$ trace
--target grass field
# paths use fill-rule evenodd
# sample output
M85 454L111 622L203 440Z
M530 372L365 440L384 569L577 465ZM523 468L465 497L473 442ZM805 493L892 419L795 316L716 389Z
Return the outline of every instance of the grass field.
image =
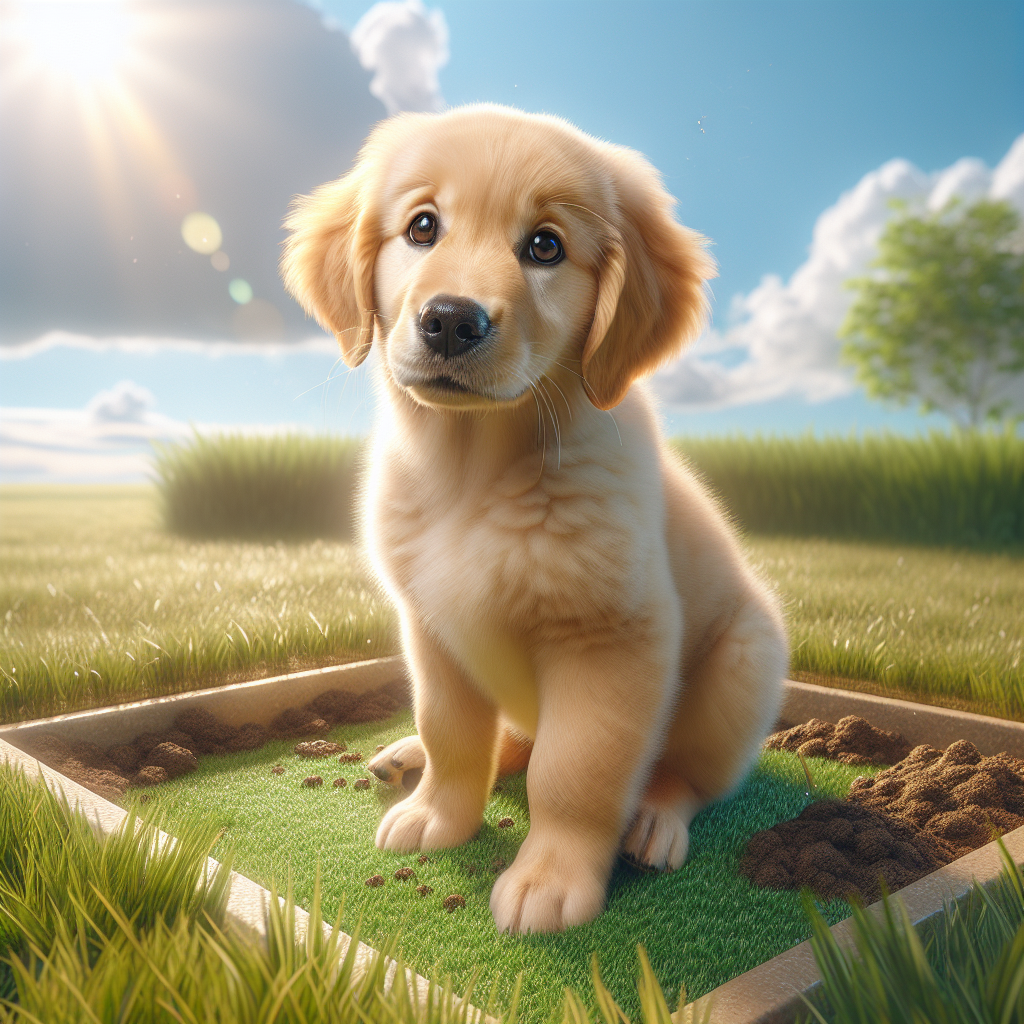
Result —
M394 651L393 612L369 588L357 551L347 543L324 541L283 543L192 541L165 533L160 524L158 505L152 488L0 488L0 613L4 621L0 644L0 721L18 720L360 658L383 656Z
M379 656L397 651L394 612L375 594L356 549L341 542L192 541L162 531L156 495L150 488L0 487L0 617L0 721L12 721L356 658ZM776 586L784 602L792 641L794 672L832 682L1024 720L1024 559L1020 555L902 545L754 536L745 542L752 559Z
M498 979L500 997L507 1003L517 973L525 972L522 1013L528 1022L543 1021L560 1003L564 986L572 986L591 1002L590 958L596 950L604 981L617 993L635 993L636 945L642 943L673 1007L682 982L693 998L810 936L798 893L758 889L735 873L748 836L798 814L808 802L806 778L796 756L768 751L737 797L702 812L691 829L691 854L683 869L670 875L643 874L623 865L614 875L607 912L594 922L559 935L515 937L497 935L488 907L496 857L510 864L529 828L523 775L506 780L488 805L481 836L460 848L432 853L422 866L416 856L377 851L373 841L388 789L355 790L351 782L366 773L356 765L340 766L335 758L309 762L292 754L293 742L281 741L250 753L201 758L197 772L148 791L147 809L174 818L203 814L225 830L219 849L232 851L232 866L260 883L290 878L299 904L308 905L319 869L326 915L331 918L344 903L343 927L356 928L372 944L401 929L403 955L422 975L451 976L458 991L482 967L479 987L485 992ZM413 730L407 710L388 722L337 728L332 735L365 754ZM820 796L844 796L853 777L878 770L813 759L808 763ZM465 897L465 910L445 913L441 901L455 892ZM824 907L831 924L850 913L843 900ZM412 867L417 878L398 882L392 875L399 867ZM301 786L302 778L320 774L325 784L312 790ZM379 888L366 888L365 879L379 872L387 881ZM419 883L433 887L433 894L422 898L414 889ZM347 777L349 786L335 790L330 783L337 776ZM512 828L495 827L505 815L515 820ZM277 777L269 769L280 761L287 770ZM623 1005L633 1015L637 1005Z

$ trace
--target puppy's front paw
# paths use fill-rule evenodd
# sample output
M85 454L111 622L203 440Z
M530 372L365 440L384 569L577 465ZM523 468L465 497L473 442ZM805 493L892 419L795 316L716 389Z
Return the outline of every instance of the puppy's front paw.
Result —
M481 815L457 811L460 801L453 799L446 803L443 794L438 794L432 799L418 789L413 795L392 807L381 821L375 840L378 848L400 852L449 848L464 844L479 830Z
M490 906L498 931L513 933L544 933L561 931L570 926L589 922L600 914L604 906L608 873L589 868L572 856L572 844L568 843L558 852L551 846L544 848L536 843L531 851L528 838L510 868L499 877L492 891Z
M380 780L396 788L401 788L410 792L415 789L419 782L426 763L425 751L419 736L414 734L403 738L391 744L368 761L367 768Z
M622 853L641 867L670 872L680 867L685 860L688 850L689 840L688 827L679 814L671 808L660 808L647 804L642 804L635 821L623 841Z

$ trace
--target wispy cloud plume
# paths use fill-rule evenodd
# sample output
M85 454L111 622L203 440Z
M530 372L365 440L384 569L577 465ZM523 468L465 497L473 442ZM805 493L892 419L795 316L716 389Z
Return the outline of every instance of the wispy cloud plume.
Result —
M389 114L405 111L438 111L444 106L437 73L449 60L448 30L443 13L438 9L428 11L420 0L386 0L371 7L351 32L351 44L363 67L375 73L369 91L385 104Z
M81 409L24 408L0 407L0 480L7 482L135 482L150 479L153 442L184 441L193 433L269 433L305 431L310 428L294 424L268 426L252 425L189 424L156 412L152 392L127 379L97 394Z
M26 359L57 348L70 348L100 353L114 351L143 355L151 355L164 351L177 351L212 357L241 356L261 356L269 358L298 353L319 353L335 356L340 355L336 339L323 334L292 342L271 342L209 341L140 335L100 337L63 331L50 331L34 339L0 346L0 361Z
M840 365L837 333L853 298L844 285L848 279L863 273L876 253L879 236L893 213L892 200L899 199L925 209L938 209L955 196L969 202L986 196L1011 201L1024 215L1024 136L1020 136L994 171L974 159L963 159L935 174L926 174L905 160L893 160L865 175L857 185L817 218L808 259L787 281L769 274L753 292L735 298L729 313L730 327L712 330L675 363L656 374L653 386L667 405L689 409L712 409L749 404L790 396L818 403L852 392L855 386L851 373Z

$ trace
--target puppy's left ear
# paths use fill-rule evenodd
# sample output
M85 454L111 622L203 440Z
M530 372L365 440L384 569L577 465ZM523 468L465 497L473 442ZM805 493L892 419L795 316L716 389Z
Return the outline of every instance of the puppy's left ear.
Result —
M589 399L599 408L609 410L621 402L632 383L679 354L684 345L698 335L706 320L709 308L703 282L716 275L715 263L705 249L705 240L697 233L678 224L673 217L674 199L667 193L655 169L637 152L610 146L607 153L616 184L618 214L615 231L608 242L599 274L599 287L594 319L583 349L581 370Z
M320 187L308 196L297 198L284 226L291 232L285 243L280 269L286 288L323 327L337 337L345 363L351 367L358 366L369 353L373 337L375 305L373 290L373 273L380 237L370 184L369 162L364 151L353 171L336 181Z

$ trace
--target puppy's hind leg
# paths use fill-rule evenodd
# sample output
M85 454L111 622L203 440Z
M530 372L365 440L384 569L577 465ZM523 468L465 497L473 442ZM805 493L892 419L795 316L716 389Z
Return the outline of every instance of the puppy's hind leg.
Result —
M742 606L702 660L692 665L660 758L643 803L663 813L667 802L687 824L701 807L728 795L740 785L758 754L763 741L777 717L782 697L782 685L788 662L787 644L781 618L768 597L755 593ZM643 858L656 867L678 867L671 855L664 864ZM673 802L673 789L679 794Z
M369 760L367 767L379 780L397 788L402 788L410 792L417 786L426 763L426 754L419 736L415 734L403 738L389 745ZM521 771L528 764L533 742L505 723L501 737L497 774L499 778Z
M689 825L704 802L685 781L677 777L660 762L655 769L636 815L622 843L621 852L627 859L642 868L661 871L672 871L684 864L689 848Z

